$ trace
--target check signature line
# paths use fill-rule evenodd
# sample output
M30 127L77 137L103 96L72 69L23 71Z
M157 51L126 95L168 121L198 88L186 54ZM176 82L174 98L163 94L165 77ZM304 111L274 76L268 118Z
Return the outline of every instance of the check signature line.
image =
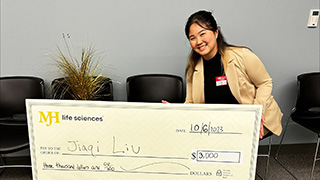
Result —
M122 155L106 155L98 154L94 154L94 156L111 157L116 157L133 158L138 158L155 159L171 159L184 160L188 160L188 158L180 157L165 157L149 156L138 156ZM92 154L82 154L66 153L62 153L62 155L71 156L92 156Z
M174 162L155 162L153 163L152 163L141 166L128 170L124 168L121 166L120 167L122 170L127 171L133 171L144 168L145 167L156 165L161 164L172 164L184 167L189 170L190 170L190 168L183 164Z

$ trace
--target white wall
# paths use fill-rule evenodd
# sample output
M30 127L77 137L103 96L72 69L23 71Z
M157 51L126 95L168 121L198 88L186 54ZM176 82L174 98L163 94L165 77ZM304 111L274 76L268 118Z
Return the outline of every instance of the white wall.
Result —
M136 0L132 1L116 0L1 0L1 69L0 76L23 75L29 75L42 77L48 87L53 79L61 76L54 64L54 60L46 52L55 52L57 46L64 47L61 33L69 33L75 50L92 43L101 54L101 62L104 75L111 75L112 79L119 82L114 84L114 98L118 101L126 101L125 81L128 76L143 73L169 73L184 76L186 61L190 48L184 33L184 25L189 15L200 9L212 10L228 42L233 44L248 46L260 57L273 79L274 83L273 93L284 113L283 121L285 122L295 101L296 93L296 76L302 73L314 71L319 71L319 28L307 28L307 22L310 9L319 8L319 0L240 0L200 0L160 0L156 1L148 0ZM290 133L287 143L305 143L314 142L315 135L291 123L289 131L297 133ZM276 138L275 143L280 139Z

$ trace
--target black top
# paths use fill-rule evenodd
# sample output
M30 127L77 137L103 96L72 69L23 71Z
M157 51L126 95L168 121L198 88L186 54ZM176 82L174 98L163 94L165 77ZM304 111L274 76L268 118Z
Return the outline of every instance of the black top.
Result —
M208 60L203 60L204 70L204 87L205 103L218 104L239 104L232 94L229 87L228 83L220 83L217 87L216 81L216 77L223 76L225 76L223 65L221 61L221 56L217 51L217 53L212 59Z

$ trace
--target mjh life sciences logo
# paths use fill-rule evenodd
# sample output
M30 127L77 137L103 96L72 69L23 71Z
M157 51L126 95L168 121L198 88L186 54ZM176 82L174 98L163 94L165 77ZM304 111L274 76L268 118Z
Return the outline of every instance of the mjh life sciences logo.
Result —
M95 116L89 115L89 116L81 114L76 115L64 114L60 115L60 112L58 111L39 111L40 119L39 118L39 123L45 124L48 127L54 124L60 124L60 120L62 121L66 121L85 122L93 122L91 123L97 122L95 123L103 122L103 116Z
M48 127L52 125L52 123L60 123L59 118L59 112L47 111L45 114L43 111L39 111L40 116L40 120L39 123L43 123L47 125L45 126L49 126Z

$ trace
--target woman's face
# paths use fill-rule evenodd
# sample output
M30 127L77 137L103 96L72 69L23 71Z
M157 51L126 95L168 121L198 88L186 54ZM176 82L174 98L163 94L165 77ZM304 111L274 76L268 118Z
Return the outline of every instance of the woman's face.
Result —
M189 36L189 40L190 44L194 51L201 55L205 60L209 60L215 56L218 50L217 44L218 30L215 31L217 32L214 32L210 30L205 29L197 24L195 23L190 26Z

